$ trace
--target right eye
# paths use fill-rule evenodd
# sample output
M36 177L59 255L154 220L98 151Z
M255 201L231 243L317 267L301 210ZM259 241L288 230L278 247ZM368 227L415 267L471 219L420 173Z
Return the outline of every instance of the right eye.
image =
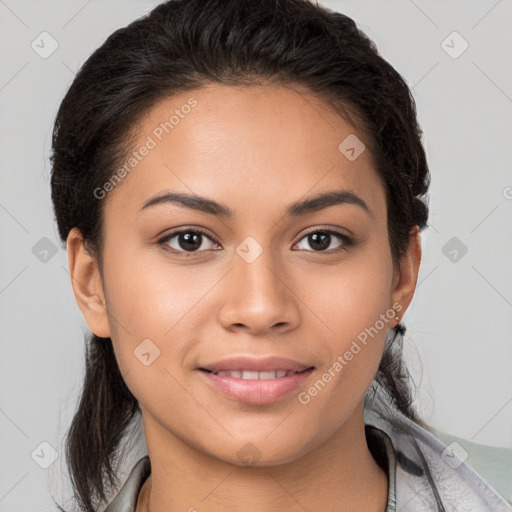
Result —
M204 231L197 229L184 228L184 229L175 230L159 240L157 243L162 246L165 250L184 256L197 252L204 252L204 238L208 239L211 243L218 246L218 244L209 237ZM177 239L174 242L173 239Z

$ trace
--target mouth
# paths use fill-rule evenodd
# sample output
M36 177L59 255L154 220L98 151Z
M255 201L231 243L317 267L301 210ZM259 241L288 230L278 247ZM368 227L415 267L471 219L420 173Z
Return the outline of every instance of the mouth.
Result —
M244 357L239 357L198 368L200 374L209 388L229 399L248 404L260 405L273 403L288 397L299 388L304 387L311 374L315 371L315 367L288 359L273 357L258 360Z
M282 378L300 374L314 369L314 366L301 371L289 371L285 370L267 371L263 371L239 370L213 371L201 368L200 370L219 376L225 376L245 380L268 380Z
M240 375L236 375L237 378L253 379L260 378L255 374L263 374L263 378L277 378L285 376L287 372L299 373L313 367L312 365L283 357L270 355L263 358L258 358L240 355L207 364L202 365L199 369L211 372L217 374L224 372L240 372ZM268 377L264 375L268 373Z

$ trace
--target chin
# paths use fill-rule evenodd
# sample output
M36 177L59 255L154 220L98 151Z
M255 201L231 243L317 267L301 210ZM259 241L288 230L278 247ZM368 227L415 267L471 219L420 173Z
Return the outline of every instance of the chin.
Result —
M220 452L214 450L209 452L211 456L230 464L242 467L255 467L276 466L286 464L292 462L305 454L309 445L304 439L292 439L288 436L284 438L281 436L277 436L271 441L266 437L269 433L260 436L259 438L253 434L250 439L226 441L225 449Z

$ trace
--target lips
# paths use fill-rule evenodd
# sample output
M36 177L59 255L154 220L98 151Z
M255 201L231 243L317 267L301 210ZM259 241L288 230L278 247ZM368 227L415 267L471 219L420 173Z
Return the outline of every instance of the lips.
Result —
M261 405L273 403L288 397L307 382L316 367L294 360L276 356L268 356L264 358L256 358L244 356L238 356L208 364L198 368L203 379L212 389L230 399L255 405Z
M276 356L268 356L264 358L255 358L243 356L238 356L207 364L198 369L203 370L216 374L223 375L250 380L279 378L296 373L300 373L314 367L311 365L290 359Z
M261 372L245 370L241 371L234 370L232 371L224 371L212 372L213 374L221 376L227 376L247 380L258 380L273 379L280 378L296 374L297 372L283 370L271 371L261 371Z

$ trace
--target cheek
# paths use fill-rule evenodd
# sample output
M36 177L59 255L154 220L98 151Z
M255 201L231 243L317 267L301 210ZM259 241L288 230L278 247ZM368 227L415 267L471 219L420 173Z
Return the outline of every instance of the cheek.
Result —
M391 257L387 258L381 254L386 251L377 244L372 248L368 248L342 262L338 265L326 267L306 276L301 277L302 289L299 295L307 306L314 312L319 320L318 324L324 333L332 338L338 339L342 345L348 340L355 338L366 329L375 325L382 315L388 315L386 327L394 317L391 307L391 292L393 273ZM379 321L380 330L385 331Z
M203 272L185 264L180 268L162 263L155 265L148 262L141 250L138 254L134 249L129 257L121 257L113 251L105 254L105 286L110 316L111 336L117 360L128 386L137 386L139 392L131 391L137 397L147 389L157 389L160 382L167 382L172 374L181 380L182 364L189 364L187 356L198 341L202 323L212 317L206 309L208 302L205 298L219 280L217 275L208 269ZM146 367L144 363L149 359L152 363Z
M173 329L178 328L178 324L193 308L204 294L203 288L208 284L193 278L193 271L185 267L181 269L163 264L155 265L145 259L141 250L139 258L134 250L131 257L117 258L113 253L109 265L105 267L105 279L110 301L109 308L118 323L126 327L125 331L129 331L136 336L153 337L160 340Z
M180 407L180 386L176 383L182 381L181 365L187 352L187 345L194 334L193 314L194 306L199 302L201 290L175 272L163 272L159 269L135 258L116 259L113 254L109 266L105 265L105 287L108 292L111 333L111 337L116 358L124 381L141 406L156 411L165 411Z
M316 315L315 322L327 347L325 365L321 370L320 377L330 389L317 403L319 407L329 407L329 400L343 400L354 405L361 399L374 377L380 362L387 334L394 321L394 313L391 306L392 264L390 252L386 257L385 247L378 244L372 245L355 257L347 258L345 262L315 274L314 279L315 286L304 286L304 301ZM321 382L318 387L322 388Z
M323 367L319 368L317 380L299 396L299 401L305 408L309 417L324 418L325 424L321 427L328 433L332 433L346 420L351 411L360 403L374 378L381 360L385 342L389 329L393 324L394 314L391 308L389 290L391 279L388 268L381 262L376 265L354 264L341 270L335 278L332 274L319 281L324 291L308 297L309 303L314 305L314 311L323 322L317 322L322 328L322 338L326 348Z

